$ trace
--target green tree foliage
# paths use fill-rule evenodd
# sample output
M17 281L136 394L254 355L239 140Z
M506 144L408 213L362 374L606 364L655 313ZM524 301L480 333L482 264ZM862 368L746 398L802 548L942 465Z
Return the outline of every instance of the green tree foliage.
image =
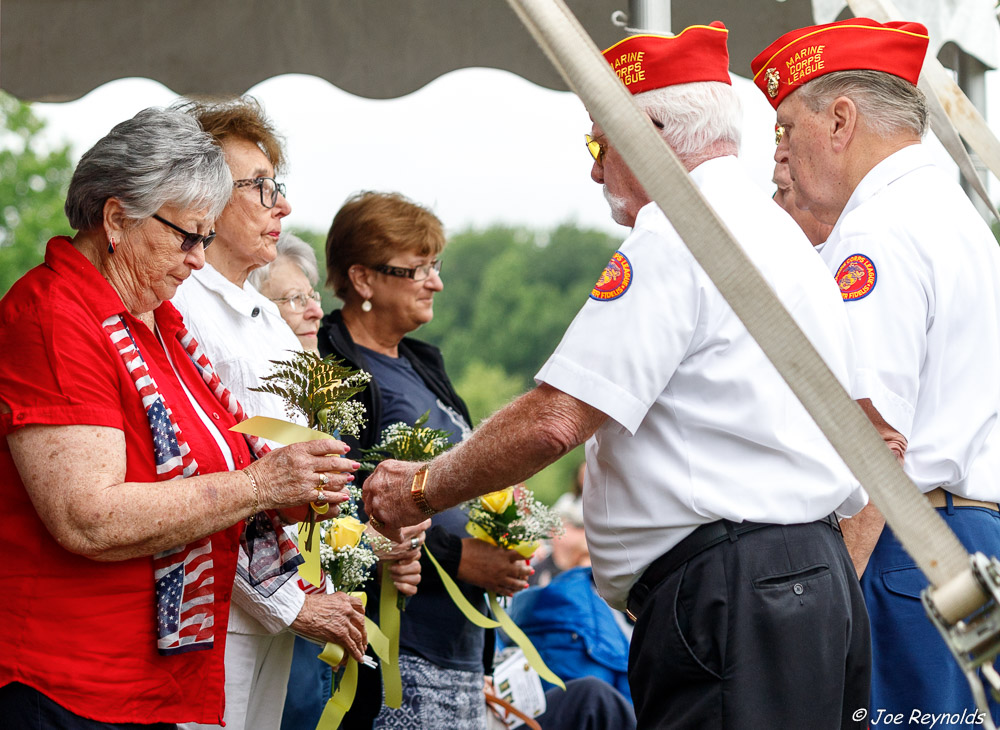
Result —
M34 115L29 104L23 103L0 91L0 294L5 293L26 271L42 262L46 243L52 236L72 233L62 210L73 168L69 145L50 150L46 150L39 137L45 123Z
M290 231L310 245L316 255L319 280L315 288L322 296L321 305L325 313L341 307L342 303L329 288L325 287L326 275L326 261L325 254L326 232L322 232L291 227Z
M514 399L524 391L521 379L510 375L499 365L488 365L478 360L472 360L454 383L455 388L462 397L468 407L473 421L473 425L477 425L503 405Z
M435 299L435 319L420 330L419 336L440 346L450 373L459 375L455 382L457 391L463 396L476 423L533 385L533 375L551 354L620 242L606 233L565 224L546 235L517 228L493 227L483 231L466 231L452 237L442 257L444 289ZM572 489L577 468L584 458L581 447L526 482L540 500L550 505L559 495Z
M619 241L606 233L564 224L548 234L534 234L524 229L501 227L459 233L452 238L442 258L444 289L435 299L435 319L419 331L421 337L441 347L450 371L464 373L475 360L502 368L506 373L520 379L523 389L531 385L533 375L555 348L571 320L585 301Z

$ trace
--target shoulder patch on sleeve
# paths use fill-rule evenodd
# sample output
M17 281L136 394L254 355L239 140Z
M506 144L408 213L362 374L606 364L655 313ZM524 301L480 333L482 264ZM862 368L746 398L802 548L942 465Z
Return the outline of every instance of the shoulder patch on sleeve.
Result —
M610 301L623 295L631 284L633 276L632 266L627 258L620 251L616 251L595 285L590 294L590 298L600 301Z
M838 269L835 278L844 301L854 301L866 297L875 287L877 280L877 270L872 260L864 254L853 254L845 259Z

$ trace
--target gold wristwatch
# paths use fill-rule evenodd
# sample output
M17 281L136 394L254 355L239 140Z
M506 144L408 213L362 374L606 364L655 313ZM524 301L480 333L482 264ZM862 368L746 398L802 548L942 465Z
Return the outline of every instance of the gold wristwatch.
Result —
M418 470L414 476L411 488L411 495L413 500L424 514L430 516L436 514L438 511L431 507L427 501L425 493L426 484L429 472L429 468L426 464Z

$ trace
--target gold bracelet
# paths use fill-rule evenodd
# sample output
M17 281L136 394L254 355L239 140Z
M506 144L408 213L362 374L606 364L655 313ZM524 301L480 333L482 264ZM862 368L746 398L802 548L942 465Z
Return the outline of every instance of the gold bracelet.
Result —
M241 471L249 478L254 494L254 502L252 510L249 514L252 516L260 511L260 502L258 486L255 478L248 466Z
M425 465L418 470L414 476L411 488L411 497L416 504L424 514L430 516L436 514L437 510L430 506L426 497L425 490L429 472L429 467Z

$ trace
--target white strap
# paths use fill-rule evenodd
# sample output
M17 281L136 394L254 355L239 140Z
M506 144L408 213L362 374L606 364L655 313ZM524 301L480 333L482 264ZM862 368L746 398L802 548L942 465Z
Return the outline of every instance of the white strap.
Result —
M969 559L961 544L904 473L865 415L842 387L757 270L695 186L671 150L638 107L586 33L561 0L507 0L597 122L653 200L660 206L689 249L869 494L909 553L934 586L942 586L956 576L969 573ZM966 604L953 610L965 610Z

